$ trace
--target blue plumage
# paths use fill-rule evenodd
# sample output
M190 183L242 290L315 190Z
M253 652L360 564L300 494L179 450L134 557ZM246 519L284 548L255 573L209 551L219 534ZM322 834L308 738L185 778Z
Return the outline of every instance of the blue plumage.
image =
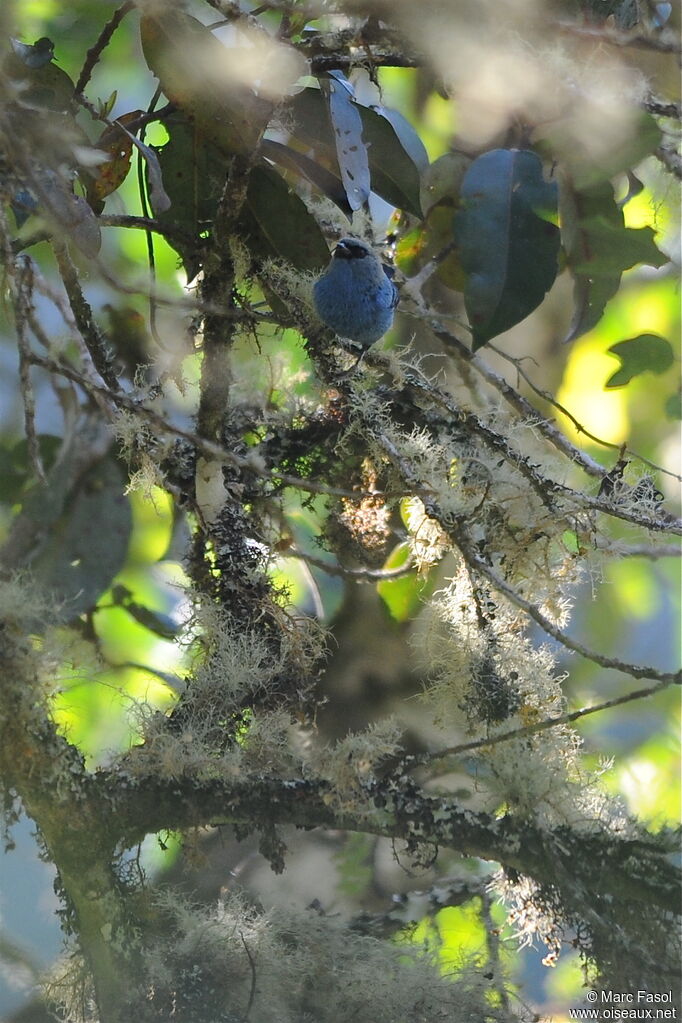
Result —
M313 291L314 303L318 316L340 336L357 342L368 348L383 336L391 327L398 298L398 293L384 266L367 243L355 238L343 238L338 243L327 269L315 284Z

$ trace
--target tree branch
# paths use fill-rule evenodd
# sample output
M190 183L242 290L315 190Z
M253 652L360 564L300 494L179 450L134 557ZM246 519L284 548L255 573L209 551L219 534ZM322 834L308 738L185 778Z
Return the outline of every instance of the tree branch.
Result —
M436 760L471 752L478 749L488 749L501 743L530 735L565 724L569 724L582 718L627 703L647 698L660 692L673 684L673 680L665 680L653 686L631 692L595 705L552 717L536 723L495 734L487 738L459 744L432 752L411 756L403 759L402 763L406 769L414 765L430 763Z
M286 823L305 829L320 827L373 834L414 843L431 842L456 850L463 855L492 860L537 879L539 883L554 884L556 880L556 854L574 869L581 862L592 881L599 876L600 893L657 905L668 911L681 887L679 872L667 861L661 837L629 840L597 831L591 833L573 832L565 826L549 833L530 822L507 816L498 818L464 809L452 797L427 795L407 776L392 777L369 785L365 799L336 803L334 789L327 781L292 778L286 780L257 776L199 781L191 778L168 780L155 776L131 777L127 786L121 786L118 772L103 771L90 779L90 796L111 806L126 846L134 846L151 832L228 824L246 825L256 830ZM632 856L649 864L649 870L629 872L627 859ZM610 863L610 871L601 874L595 864ZM135 749L129 754L131 767L136 759Z

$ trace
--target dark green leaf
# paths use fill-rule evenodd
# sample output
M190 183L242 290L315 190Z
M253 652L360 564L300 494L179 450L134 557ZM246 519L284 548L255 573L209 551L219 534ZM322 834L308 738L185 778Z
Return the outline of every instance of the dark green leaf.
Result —
M380 105L372 105L368 108L383 118L389 121L402 147L419 171L422 174L429 166L429 158L425 147L421 139L412 125L399 111Z
M241 218L247 231L249 249L259 259L272 258L284 259L300 270L318 271L328 263L329 253L327 245L316 221L301 199L274 169L264 164L259 164L252 169L249 179L246 204Z
M428 166L422 174L422 179L420 200L422 209L426 214L435 205L446 199L453 207L459 200L461 187L464 176L472 162L471 156L458 152L451 152L445 154Z
M465 304L472 329L474 350L528 316L540 303L556 277L559 246L559 230L555 223L557 212L557 185L543 180L541 160L531 151L498 149L484 154L475 160L465 174L461 190L461 208L454 216L454 232L462 267L466 275Z
M166 96L189 116L199 127L204 138L215 144L225 153L251 153L257 145L271 115L272 105L259 97L238 78L228 79L222 70L229 66L230 51L198 20L179 11L165 10L157 16L143 16L140 25L142 47L148 66L159 80Z
M341 179L336 175L320 164L289 146L284 145L274 140L264 139L261 146L262 154L274 162L304 177L314 185L325 195L329 198L350 218L353 212L348 201Z
M622 365L608 380L605 387L610 389L626 385L636 376L648 371L658 374L664 373L673 363L674 357L671 345L666 339L654 334L643 334L636 337L619 342L609 348L608 352L620 359Z
M295 121L295 128L293 134L303 142L313 147L317 150L321 147L324 150L334 151L334 142L329 117L323 95L319 89L310 87L302 90L293 97L289 105L290 109Z
M155 148L167 196L170 200L169 210L158 215L160 224L169 226L188 238L186 245L175 237L169 240L181 257L189 280L195 277L200 268L197 250L200 235L212 225L225 177L224 156L219 148L201 137L197 126L187 122L183 115L175 114L164 123L169 133L169 140L163 147ZM147 174L150 167L146 164Z
M0 447L0 501L6 504L11 505L19 501L27 486L33 482L33 469L30 463L28 452L28 445L26 439L21 439L12 448ZM49 470L54 461L62 443L62 439L56 436L46 434L37 436L39 453L44 469Z
M367 146L371 190L398 208L407 210L421 218L420 185L420 169L406 150L390 120L373 109L354 104L362 120L362 136ZM329 167L335 164L334 141L321 92L313 87L303 90L292 99L290 107L296 123L294 134L297 139L313 148L318 162L322 162Z
M45 587L53 592L65 605L64 610L69 620L92 607L123 566L132 527L132 516L129 502L124 493L126 480L115 458L105 456L82 476L75 491L69 494L62 514L50 529L46 542L31 565L32 571Z
M670 396L665 403L665 410L667 418L672 419L682 419L682 392L678 392Z
M422 213L420 195L420 169L404 146L391 121L385 116L385 112L381 114L374 109L358 106L363 126L363 136L369 148L369 163L371 175L371 189L387 201L398 208L407 210L421 219Z
M352 88L341 72L330 72L329 77L320 79L320 88L327 102L341 177L349 204L354 211L361 208L370 196L370 176L366 143L363 139L363 124L357 107L353 101Z
M251 252L257 260L272 258L284 259L299 269L318 270L328 262L329 252L316 220L299 197L270 165L263 163L255 165L250 174L246 202L240 218ZM156 151L171 205L169 211L160 215L160 222L181 230L190 240L211 229L224 182L225 169L223 156L219 148L199 136L197 127L178 116L168 120L169 141ZM174 238L172 243L182 257L190 279L200 267L195 246L179 244Z

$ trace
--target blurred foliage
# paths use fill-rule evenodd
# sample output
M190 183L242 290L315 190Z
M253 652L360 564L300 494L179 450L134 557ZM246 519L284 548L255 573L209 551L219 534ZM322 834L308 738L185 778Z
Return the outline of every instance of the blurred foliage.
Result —
M107 322L116 357L132 382L157 358L178 417L196 409L203 358L191 342L197 324L170 304L206 266L208 243L218 229L226 159L251 155L261 137L267 143L250 172L246 203L235 228L244 240L242 291L247 304L276 306L261 267L267 259L311 275L327 261L326 234L337 235L371 194L398 209L382 223L394 239L397 267L410 278L449 245L450 249L429 286L433 300L454 317L469 314L475 350L495 339L515 358L534 361L529 375L539 388L550 390L580 425L538 399L542 412L555 417L568 437L607 467L615 462L622 444L656 466L678 464L680 291L667 259L675 246L680 201L651 158L661 143L661 121L643 111L598 166L584 158L565 124L534 132L519 116L479 145L456 134L465 121L465 102L447 97L432 73L397 66L376 69L377 90L364 71L321 73L291 95L260 96L247 76L229 98L206 104L205 69L187 39L225 51L217 35L186 14L146 20L124 19L94 70L86 95L107 112L101 123L71 109L71 86L110 6L87 1L22 0L13 30L25 42L46 36L54 42L56 60L35 68L18 56L33 118L57 112L78 144L65 172L51 169L49 156L36 184L11 181L17 227L25 240L37 229L69 234L99 322ZM188 651L176 640L190 616L182 558L189 517L165 490L147 486L123 497L122 480L94 474L69 495L68 515L43 564L32 560L33 570L71 603L79 650L65 633L51 708L59 727L94 767L135 742L141 733L135 709L141 703L162 711L173 705L188 669ZM576 628L590 646L664 666L679 646L677 566L634 556L604 567L605 585L593 603L589 582L576 602ZM655 828L679 819L680 792L674 692L668 691L653 710L626 707L582 723L589 756L620 755L604 782ZM282 539L268 566L283 603L329 624L343 601L343 582L291 551L329 562L326 497L302 499L292 493L283 501ZM233 351L234 386L244 406L264 395L272 409L323 404L298 330L260 323L257 337L245 329ZM13 518L37 493L40 514L58 520L65 507L51 509L30 480L33 469L10 384L0 439L0 541L8 536ZM443 970L457 972L472 958L483 964L489 955L480 899L426 918L404 939L436 948ZM151 245L143 232L104 223L101 251L97 216L144 215L136 178L140 166L148 185L159 167L172 206L157 218L162 231L153 240L155 286L162 298L150 319L145 270ZM375 586L393 621L406 626L441 581L438 570L410 570ZM340 893L356 898L369 888L372 874L366 838L354 835L340 853ZM50 471L67 402L50 394L44 381L38 386L39 456ZM623 676L605 681L589 665L571 663L570 693L581 702L610 697L627 685ZM177 108L144 127L148 158L111 120L130 126L141 141L139 120L157 86ZM579 979L574 962L566 957L547 984L547 997L565 1003L578 998ZM408 567L407 545L399 543L377 562L386 571ZM631 5L613 4L608 14L620 28L638 24ZM14 372L14 337L3 319L2 366ZM133 284L124 297L96 271L102 267ZM666 500L675 500L675 478L651 468ZM622 202L626 171L639 173L642 187ZM507 935L499 955L506 971L517 962ZM495 165L491 188L479 176L482 163ZM194 4L206 24L216 15L206 5ZM107 152L105 164L87 160L93 149ZM328 199L342 216L325 223ZM590 4L579 6L591 23L600 22ZM54 281L54 263L46 256L41 269ZM65 584L77 560L85 575ZM505 914L496 905L491 917L501 927ZM556 339L568 334L573 344L561 348ZM309 69L293 64L293 81ZM30 248L40 262L45 250Z

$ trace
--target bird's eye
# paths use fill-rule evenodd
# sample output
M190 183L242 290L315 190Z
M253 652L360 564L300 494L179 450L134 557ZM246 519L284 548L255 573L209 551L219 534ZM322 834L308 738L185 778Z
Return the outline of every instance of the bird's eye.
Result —
M365 245L352 239L341 239L335 249L334 254L337 258L348 259L361 259L367 256L369 251Z

